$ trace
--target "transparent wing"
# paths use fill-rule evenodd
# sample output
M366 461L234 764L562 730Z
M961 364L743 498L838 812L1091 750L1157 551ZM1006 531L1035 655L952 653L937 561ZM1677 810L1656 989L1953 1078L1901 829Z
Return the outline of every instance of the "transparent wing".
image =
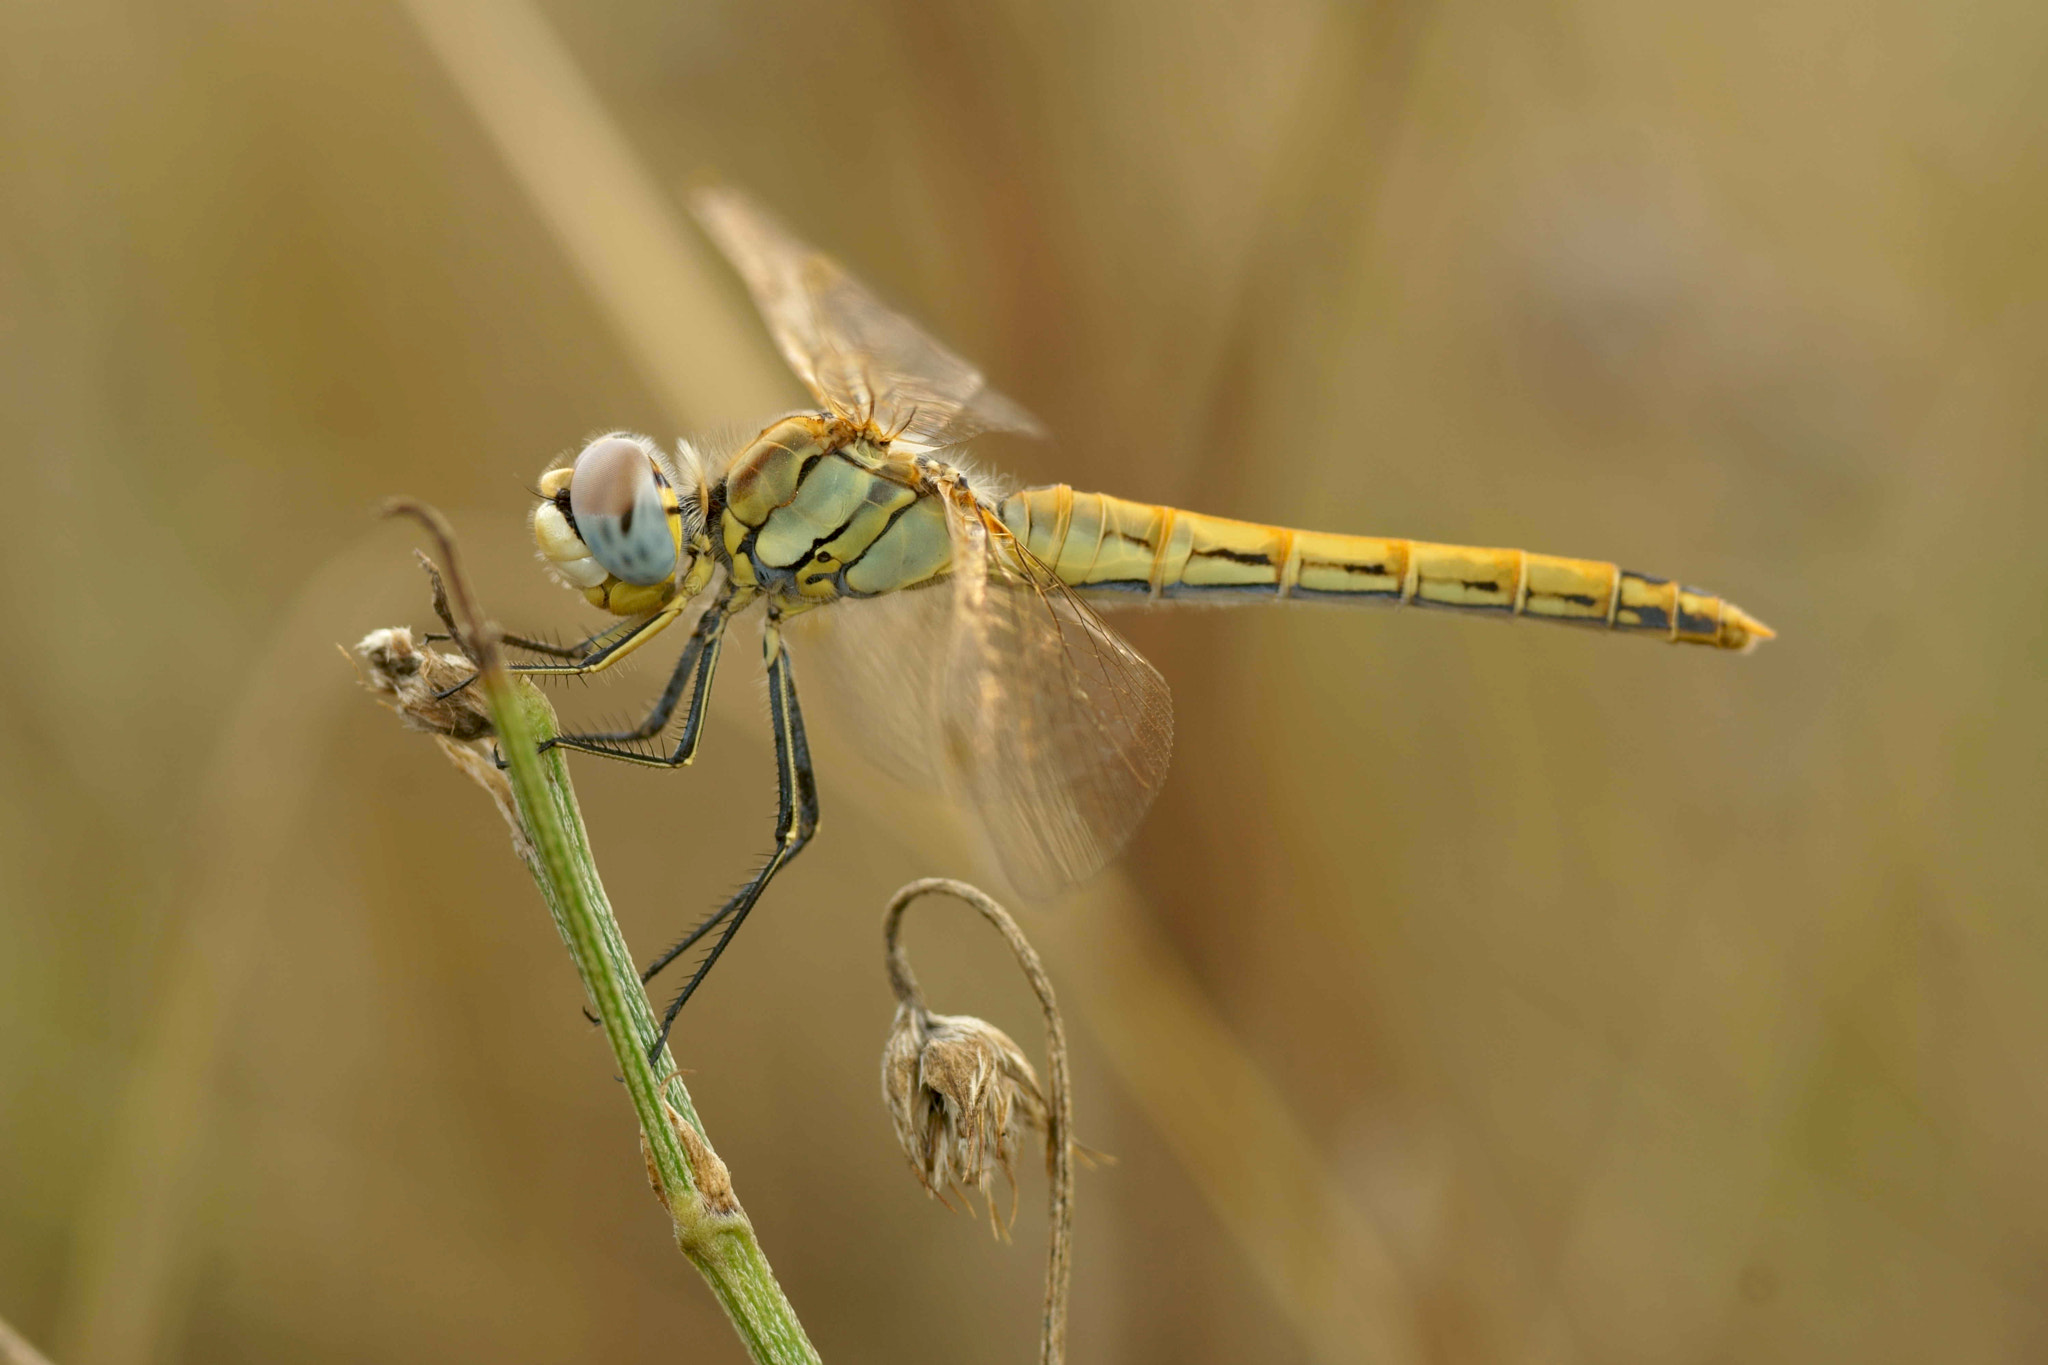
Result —
M1172 709L1169 688L1154 668L1013 537L996 517L963 492L947 505L955 565L950 582L836 605L795 621L799 649L827 666L825 686L854 736L885 770L914 782L936 783L947 798L973 814L1009 880L1028 897L1049 898L1091 875L1116 854L1141 822L1167 772L1172 744Z
M738 191L723 187L699 190L691 204L705 230L741 275L790 366L833 414L932 449L962 442L981 432L1006 431L1043 436L1042 424L1013 402L989 387L981 373L879 300L834 261L793 235L762 207Z
M998 518L961 489L947 504L954 558L955 623L938 709L949 785L976 811L1010 880L1027 895L1049 896L1096 871L1120 849L1143 818L1166 775L1173 741L1170 691L1157 671L1016 539Z
M897 591L866 599L850 599L788 619L785 626L803 682L805 702L836 732L854 743L881 771L919 790L945 789L945 768L938 727L932 724L954 628L954 595L951 583L943 580L928 587Z

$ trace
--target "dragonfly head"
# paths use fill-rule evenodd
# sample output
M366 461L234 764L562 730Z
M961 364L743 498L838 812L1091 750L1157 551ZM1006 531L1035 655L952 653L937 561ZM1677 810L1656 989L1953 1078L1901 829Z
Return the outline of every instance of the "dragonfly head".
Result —
M611 433L589 442L570 464L550 469L542 476L531 528L544 560L560 580L582 591L593 604L622 616L658 609L679 594L690 597L703 589L713 568L699 518L680 496L652 440L627 433Z

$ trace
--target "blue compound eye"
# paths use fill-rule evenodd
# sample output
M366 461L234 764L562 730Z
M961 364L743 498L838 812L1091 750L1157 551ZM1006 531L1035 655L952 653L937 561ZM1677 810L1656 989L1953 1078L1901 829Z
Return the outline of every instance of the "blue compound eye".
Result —
M612 434L591 442L576 458L569 489L570 505L576 531L599 564L622 581L637 585L657 585L673 575L679 562L664 492L668 485L646 446L632 438Z

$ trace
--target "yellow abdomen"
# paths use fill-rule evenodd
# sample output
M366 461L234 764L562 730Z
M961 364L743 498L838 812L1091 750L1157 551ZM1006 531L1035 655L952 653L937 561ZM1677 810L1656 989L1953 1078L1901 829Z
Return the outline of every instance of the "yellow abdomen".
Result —
M1775 633L1731 603L1711 594L1601 562L1502 549L1310 532L1209 516L1055 485L1017 492L1002 504L1003 520L1028 547L1077 590L1098 593L1128 592L1152 601L1256 599L1378 602L1525 616L1746 651Z

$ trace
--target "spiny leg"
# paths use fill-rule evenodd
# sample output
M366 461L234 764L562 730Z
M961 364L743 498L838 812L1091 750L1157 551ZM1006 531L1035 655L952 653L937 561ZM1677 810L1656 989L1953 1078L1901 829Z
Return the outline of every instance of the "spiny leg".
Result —
M814 833L817 820L817 798L807 740L786 651L780 632L781 613L773 611L764 627L764 653L767 657L771 713L778 764L778 852L755 878L721 908L664 953L641 974L645 983L735 910L759 894L780 861L786 862ZM690 733L701 717L707 683L700 676L698 693L678 751L694 746ZM794 836L790 835L792 782L803 828ZM794 837L796 846L783 855L780 847ZM643 755L630 756L645 762Z
M566 660L572 660L582 656L603 634L590 636L574 645L561 645L503 632L498 638L501 644L545 657ZM431 643L453 641L457 638L452 633L432 632L423 637L424 642ZM473 678L458 685L458 690L472 682Z
M444 633L430 633L423 637L426 642L458 641L459 633L453 619L444 581L436 566L422 555L420 561L431 582L433 610L446 629ZM563 646L510 634L500 635L501 643L532 653L560 659L576 659L588 650L605 632L599 632L574 646ZM468 684L473 678L457 685L456 691Z
M634 731L603 734L559 735L541 743L540 750L557 746L637 763L674 767L686 765L693 759L723 638L723 630L731 615L732 590L728 590L698 621L662 695L647 719ZM681 736L674 752L665 760L635 751L612 748L609 742L647 738L662 731L672 715L686 680L694 673L697 679ZM600 1020L586 1007L582 1013L593 1026ZM722 914L707 922L690 941L716 923Z
M718 910L661 955L641 975L647 982L745 903L750 904L786 856L780 847L788 841L791 822L791 755L795 755L797 790L805 810L804 825L796 847L807 841L816 824L816 793L803 725L780 636L779 617L771 616L764 630L764 652L768 657L771 714L778 762L778 851L755 877ZM785 732L794 733L794 745L784 745ZM787 714L793 718L791 726L784 726L785 696ZM685 996L694 988L694 980L684 991Z
M603 671L627 656L665 629L681 614L685 604L677 600L640 619L626 621L593 635L582 643L590 648L572 662L549 664L513 664L508 672L539 676L579 676ZM435 694L437 700L443 699L473 684L479 675L473 675Z
M687 765L694 758L726 624L737 611L751 602L753 595L739 596L730 588L700 617L662 695L646 721L634 731L607 734L559 735L542 743L541 750L557 746L640 764L674 767ZM651 737L667 725L686 681L694 671L696 682L682 732L674 752L665 759L635 751L613 748L611 742ZM722 913L708 921L687 942L693 942L723 917ZM593 1025L600 1021L587 1008L582 1012Z
M649 1049L650 1059L657 1058L681 1009L712 969L777 871L799 853L815 833L818 817L817 795L808 746L786 650L781 637L779 616L772 608L764 628L764 652L768 661L769 696L778 770L777 846L762 867L725 905L662 956L642 974L646 981L722 923L724 927L691 976L666 1008L656 1037Z
M513 664L510 672L546 676L571 676L603 671L624 658L666 628L682 613L685 603L673 602L643 618L617 623L586 638L572 652L574 657L568 662L556 664Z
M687 765L694 759L710 689L722 647L725 626L739 606L749 600L729 590L701 616L667 684L647 718L632 730L561 735L548 744L596 755L649 765L674 767ZM665 757L620 747L624 744L651 738L665 730L693 674L695 682L682 733L673 751Z
M555 644L527 637L505 634L500 637L502 643L543 657L568 661L581 659L600 646L610 634L620 629L619 623L615 623L570 645Z

